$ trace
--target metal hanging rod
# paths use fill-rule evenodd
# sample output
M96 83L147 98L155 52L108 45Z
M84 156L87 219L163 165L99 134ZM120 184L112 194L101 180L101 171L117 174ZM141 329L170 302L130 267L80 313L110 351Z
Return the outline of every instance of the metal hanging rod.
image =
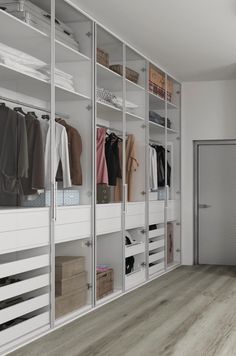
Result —
M164 144L158 141L154 140L149 140L149 144L155 144L159 145L164 146Z
M113 131L117 133L118 133L123 136L123 131L122 131L118 129L109 127L101 124L97 124L97 127L104 128L106 128L108 130Z
M43 108L39 106L34 105L17 100L2 96L0 96L0 100L10 102L20 106L29 107L27 108L33 109L37 111L41 111L46 113L51 114L51 111L47 109ZM61 113L54 113L58 116L61 116L62 118L69 119L69 115Z

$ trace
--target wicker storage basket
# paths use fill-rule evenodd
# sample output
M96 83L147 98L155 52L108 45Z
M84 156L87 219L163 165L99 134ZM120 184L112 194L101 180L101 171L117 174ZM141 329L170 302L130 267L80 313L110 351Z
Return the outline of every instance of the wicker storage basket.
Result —
M137 84L139 79L139 73L127 67L126 68L126 78L131 81ZM123 73L123 66L119 64L115 64L117 65L111 65L109 68L113 71L121 75L122 77Z
M84 289L79 289L68 295L56 296L55 301L55 314L56 318L58 318L64 315L72 312L80 308L85 305L86 305L87 301L87 288L82 288Z
M104 66L109 67L109 54L107 53L103 50L99 48L97 48L97 62Z
M149 82L149 91L154 94L159 96L164 99L165 97L165 89L155 84L150 81Z
M64 279L62 279L58 281L56 281L55 288L56 295L63 295L72 293L77 290L83 288L81 289L86 289L87 283L87 272L82 272L70 278Z
M65 279L70 278L76 275L77 275L85 270L85 257L81 256L57 256L55 261L56 267L55 275L56 281L60 281L61 279Z
M167 100L171 102L172 101L173 89L173 81L170 79L168 79L167 82Z
M109 294L113 292L113 287L114 277L113 268L112 270L111 268L104 272L97 272L97 299L100 299Z

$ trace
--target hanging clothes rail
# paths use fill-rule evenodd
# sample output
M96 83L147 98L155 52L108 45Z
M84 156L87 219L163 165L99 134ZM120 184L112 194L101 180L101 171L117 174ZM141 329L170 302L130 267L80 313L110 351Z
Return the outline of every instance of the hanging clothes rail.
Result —
M27 107L31 109L44 112L50 114L51 112L50 110L43 108L39 106L34 105L17 100L2 96L0 96L0 100L2 101L6 101L17 105ZM55 113L57 117L58 116L59 116L65 119L69 119L69 116L67 114L59 113Z
M164 147L165 145L162 143L156 140L149 140L149 144L155 144L160 145Z
M122 135L123 135L123 131L122 131L118 129L106 126L101 124L97 124L97 127L104 128L108 129L106 130L114 131L114 132L119 134Z

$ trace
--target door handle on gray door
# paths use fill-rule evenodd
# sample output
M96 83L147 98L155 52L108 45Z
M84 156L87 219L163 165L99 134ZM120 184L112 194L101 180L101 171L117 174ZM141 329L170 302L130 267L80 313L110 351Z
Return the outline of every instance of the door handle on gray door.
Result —
M210 208L211 206L212 205L204 204L199 204L199 208L202 209Z

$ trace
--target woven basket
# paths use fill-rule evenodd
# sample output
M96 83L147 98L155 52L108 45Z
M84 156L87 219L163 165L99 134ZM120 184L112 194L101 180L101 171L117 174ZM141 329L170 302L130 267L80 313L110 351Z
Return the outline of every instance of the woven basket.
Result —
M131 81L137 84L139 79L139 73L127 67L126 68L126 78ZM109 68L113 71L121 75L122 77L123 73L123 66L118 64L116 65L111 65Z
M97 62L104 66L109 67L109 54L102 50L103 49L97 48Z

